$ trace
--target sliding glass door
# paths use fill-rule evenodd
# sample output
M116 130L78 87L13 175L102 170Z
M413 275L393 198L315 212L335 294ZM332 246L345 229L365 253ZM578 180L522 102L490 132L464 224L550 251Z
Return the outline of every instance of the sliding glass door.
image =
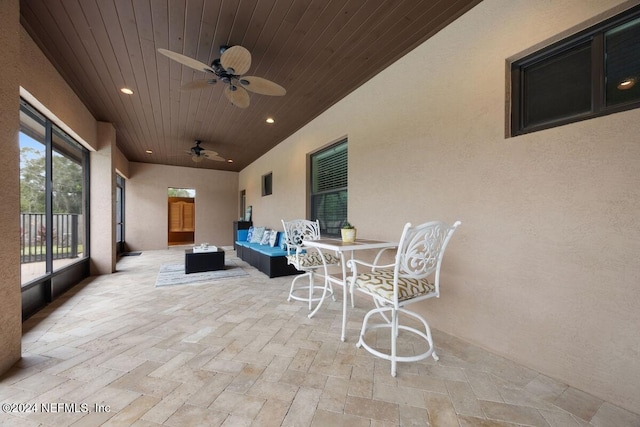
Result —
M116 252L118 256L125 251L125 179L120 175L116 173Z
M88 271L87 253L88 241L87 225L88 199L88 151L61 129L27 103L22 100L20 111L21 125L19 137L20 149L20 186L21 280L23 292L23 313L29 314L71 286L73 281L86 275ZM74 264L80 265L74 272Z

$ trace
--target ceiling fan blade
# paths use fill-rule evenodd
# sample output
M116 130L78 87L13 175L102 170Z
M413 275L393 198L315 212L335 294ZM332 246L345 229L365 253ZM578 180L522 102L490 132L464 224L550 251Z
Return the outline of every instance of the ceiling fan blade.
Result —
M194 90L207 88L211 85L215 84L217 80L213 79L210 79L206 80L195 80L191 82L185 84L179 89L184 90Z
M201 62L194 59L178 53L164 49L159 48L158 52L182 64L199 71L205 71L214 72L214 70L209 66Z
M240 84L246 89L252 92L264 95L277 96L282 96L286 94L286 90L281 86L276 83L266 79L260 77L252 76L244 76L240 78Z
M207 149L203 150L200 152L207 156L217 156L219 153L215 151L211 150L205 150Z
M240 108L246 108L250 105L250 100L248 92L241 87L229 85L225 87L224 93L228 100L234 105ZM235 87L235 90L231 89Z
M249 70L251 63L251 54L247 49L241 46L234 46L225 50L222 54L220 60L221 64L225 70L234 75L241 75L245 73Z
M210 160L217 161L225 161L227 160L218 155L217 154L213 155L209 153L204 153L204 157Z

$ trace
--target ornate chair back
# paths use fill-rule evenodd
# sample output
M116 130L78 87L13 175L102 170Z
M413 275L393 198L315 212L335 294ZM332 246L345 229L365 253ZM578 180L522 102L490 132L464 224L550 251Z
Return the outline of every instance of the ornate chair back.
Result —
M305 240L316 240L320 238L320 228L318 220L314 221L303 219L298 219L287 221L282 220L284 230L285 242L288 254L291 255L302 253L302 242Z
M409 279L426 280L433 275L433 281L434 291L432 296L439 297L440 269L446 247L456 228L461 224L459 220L451 226L441 221L431 221L414 227L408 222L404 227L397 251L394 272L394 299L398 302L398 292L397 281L404 278Z

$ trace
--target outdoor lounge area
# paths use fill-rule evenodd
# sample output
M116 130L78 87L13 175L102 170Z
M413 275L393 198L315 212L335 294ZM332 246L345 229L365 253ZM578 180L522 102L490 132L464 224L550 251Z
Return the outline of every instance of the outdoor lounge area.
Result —
M244 230L238 230L235 240L235 245L238 257L245 261L265 274L270 278L298 274L300 272L287 264L286 257L286 251L281 248L280 243L282 232L273 229L274 236L270 245L268 237L265 242L253 241L252 243L249 237L249 229Z
M304 0L219 1L3 0L0 7L3 78L0 82L0 180L3 184L0 213L0 401L5 404L55 405L35 413L15 405L0 413L0 425L38 426L109 425L453 426L640 427L640 143L640 0L442 0L393 2ZM316 222L321 235L281 246L286 222ZM385 269L357 272L354 307L347 286L353 269L367 269L381 249ZM439 223L398 253L402 236L422 234L425 223ZM248 238L250 227L279 231L255 243ZM356 241L337 241L347 223ZM322 301L308 295L312 289L323 291L330 285ZM437 278L429 283L421 274L426 265Z

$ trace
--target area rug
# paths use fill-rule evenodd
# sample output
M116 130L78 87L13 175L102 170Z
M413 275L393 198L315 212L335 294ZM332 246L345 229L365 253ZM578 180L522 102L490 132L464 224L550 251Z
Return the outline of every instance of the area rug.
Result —
M162 264L159 271L156 283L156 287L191 284L198 284L230 278L234 278L248 275L249 273L242 268L234 264L233 261L227 261L223 270L186 274L184 264Z

